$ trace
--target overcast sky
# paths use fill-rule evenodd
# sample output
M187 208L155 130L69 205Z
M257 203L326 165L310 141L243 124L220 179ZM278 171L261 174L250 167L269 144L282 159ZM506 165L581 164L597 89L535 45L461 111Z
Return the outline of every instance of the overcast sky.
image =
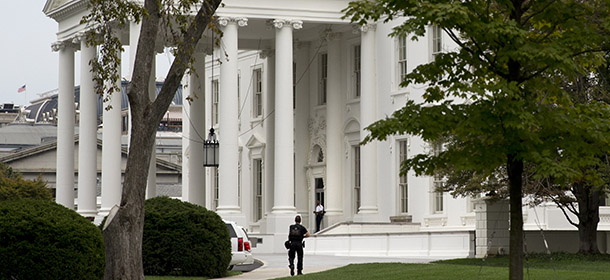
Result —
M3 6L0 10L0 37L2 41L0 45L0 103L12 103L20 105L27 105L32 100L38 98L39 94L57 89L58 83L58 54L51 51L51 44L56 41L57 25L56 21L46 16L42 11L47 0L18 0L16 1L3 1ZM157 77L164 76L170 60L166 55L157 55ZM75 53L75 83L79 85L80 52ZM18 93L17 89L26 84L26 92ZM126 58L124 54L123 72L127 70L125 64Z
M13 103L21 105L26 104L26 94L28 100L35 98L38 93L56 89L58 84L57 72L58 66L58 54L51 51L51 43L56 40L57 24L54 20L45 16L42 11L46 0L21 0L17 1L3 1L3 7L0 11L0 37L3 41L0 45L0 103ZM25 93L17 93L17 89L25 84L27 89Z

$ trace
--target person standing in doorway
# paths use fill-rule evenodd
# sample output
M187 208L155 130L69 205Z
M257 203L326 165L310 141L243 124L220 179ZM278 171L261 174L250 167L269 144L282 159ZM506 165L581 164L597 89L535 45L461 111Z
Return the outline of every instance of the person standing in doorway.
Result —
M316 219L316 231L314 232L318 232L320 229L321 223L325 212L324 210L324 206L319 202L321 201L317 200L316 205L315 211L314 212Z
M301 225L301 216L297 215L295 218L295 224L289 226L289 236L290 248L288 253L289 261L290 275L294 276L294 263L295 253L297 256L297 274L302 276L303 264L303 248L304 246L303 239L310 236L310 235L306 228Z

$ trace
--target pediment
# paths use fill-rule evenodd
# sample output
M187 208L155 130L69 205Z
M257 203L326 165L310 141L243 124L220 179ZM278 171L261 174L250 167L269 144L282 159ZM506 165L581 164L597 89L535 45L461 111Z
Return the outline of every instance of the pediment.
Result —
M351 118L353 119L348 120L347 124L344 127L344 133L348 134L349 133L353 133L360 132L360 125L358 121L354 118Z
M265 144L264 142L260 140L261 138L255 134L252 134L250 138L248 140L245 146L251 149L251 148L264 146Z
M61 7L69 2L75 1L73 0L48 0L45 4L43 11L46 14L48 14L53 11Z

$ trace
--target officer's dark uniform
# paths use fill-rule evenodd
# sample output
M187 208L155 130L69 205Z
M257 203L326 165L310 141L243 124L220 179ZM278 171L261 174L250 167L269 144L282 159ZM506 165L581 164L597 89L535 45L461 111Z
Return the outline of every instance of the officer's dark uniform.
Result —
M302 274L303 264L303 241L304 235L308 232L306 228L299 224L292 224L289 229L289 235L290 247L288 255L289 257L289 264L291 275L294 275L294 264L295 252L298 256L297 263L297 274Z

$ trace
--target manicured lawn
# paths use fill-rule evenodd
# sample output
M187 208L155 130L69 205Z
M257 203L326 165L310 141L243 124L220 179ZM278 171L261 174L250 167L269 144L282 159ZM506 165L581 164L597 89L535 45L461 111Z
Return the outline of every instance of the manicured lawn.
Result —
M489 258L485 260L477 259L460 259L441 261L429 264L376 263L350 265L328 271L303 275L298 279L336 279L340 280L375 279L450 279L454 280L461 279L508 279L508 257L500 257L498 258ZM546 255L530 256L524 269L524 279L610 279L610 256L606 255L592 258L566 254L553 256L553 261ZM279 279L292 279L288 277Z

